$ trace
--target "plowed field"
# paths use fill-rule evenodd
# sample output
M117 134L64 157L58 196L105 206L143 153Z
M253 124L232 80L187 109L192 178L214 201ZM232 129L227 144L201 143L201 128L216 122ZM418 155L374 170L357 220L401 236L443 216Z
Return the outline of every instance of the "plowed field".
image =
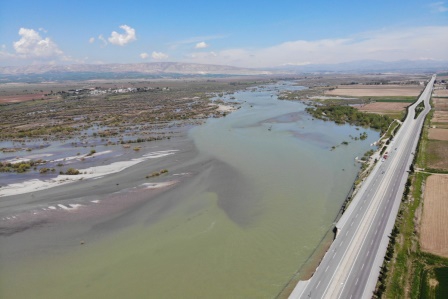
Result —
M448 96L448 89L437 89L439 90L434 90L434 95L437 96L441 96L445 97Z
M406 107L410 105L412 103L386 102L377 102L373 103L370 103L359 107L359 110L362 111L375 113L382 114L391 114L399 112L404 111Z
M443 140L448 141L448 129L434 128L430 128L429 131L429 139L438 140Z
M4 96L0 96L0 103L12 103L28 101L38 99L44 98L44 94L40 93L42 94L30 94L18 95Z
M448 257L448 175L430 175L426 182L426 187L424 195L424 202L422 224L420 240L421 244L421 250L442 256Z
M448 98L437 98L433 97L433 102L434 106L437 111L448 111Z
M331 95L358 96L418 96L422 90L424 86L414 85L409 86L405 85L340 85L336 89L326 92L327 95Z

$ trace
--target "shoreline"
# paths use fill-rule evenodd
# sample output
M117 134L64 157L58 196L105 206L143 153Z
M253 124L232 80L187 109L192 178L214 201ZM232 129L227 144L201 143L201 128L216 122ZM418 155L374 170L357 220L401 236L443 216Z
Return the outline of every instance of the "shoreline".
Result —
M352 195L355 191L354 187L356 186L355 183L361 172L360 171L352 185L350 190L347 195L338 212L334 220L334 224L326 232L317 246L309 256L304 263L290 279L285 285L275 298L278 299L289 298L294 289L299 281L307 281L313 276L325 255L336 237L336 233L335 231L336 227L335 223L341 218L346 208L347 203L350 201Z
M341 218L347 209L353 199L353 195L357 193L363 184L356 184L357 180L364 175L369 176L371 170L375 165L375 163L364 170L360 169L353 183L334 220L334 224L330 227L322 238L317 247L313 251L302 266L297 271L285 285L275 298L278 299L289 298L297 284L301 281L308 281L313 276L325 255L332 244L336 237L336 224ZM374 156L381 150L380 148L371 155Z

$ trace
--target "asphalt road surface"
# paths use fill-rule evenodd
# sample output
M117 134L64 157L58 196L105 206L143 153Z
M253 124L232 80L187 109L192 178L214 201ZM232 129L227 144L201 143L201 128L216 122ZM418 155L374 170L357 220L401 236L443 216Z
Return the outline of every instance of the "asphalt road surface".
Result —
M392 231L408 175L409 168L415 151L426 114L430 111L429 101L431 96L435 75L434 75L417 101L409 109L408 115L394 139L388 146L388 158L379 160L348 208L337 224L338 234L310 281L303 281L298 284L289 298L342 298L346 299L355 298L371 298L373 294L389 241L388 237ZM415 107L424 100L425 108L415 119Z

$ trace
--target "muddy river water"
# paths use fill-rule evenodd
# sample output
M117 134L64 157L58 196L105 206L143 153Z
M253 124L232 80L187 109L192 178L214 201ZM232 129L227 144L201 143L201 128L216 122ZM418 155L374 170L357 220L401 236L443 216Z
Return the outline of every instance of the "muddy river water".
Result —
M306 106L302 103L276 100L278 90L302 88L282 83L238 92L223 99L241 102L241 108L223 118L209 120L203 125L191 129L185 137L157 142L141 151L172 151L170 155L144 161L112 175L78 182L33 193L0 198L1 225L8 228L0 237L0 298L274 298L311 255L333 223L356 177L359 167L353 159L362 155L379 136L376 131L314 120L304 110ZM154 180L144 178L147 172L167 168L169 173ZM353 140L350 136L359 136L363 131L368 133L367 140ZM11 224L13 214L28 226ZM159 188L150 188L161 182L170 183ZM349 145L340 145L345 140Z

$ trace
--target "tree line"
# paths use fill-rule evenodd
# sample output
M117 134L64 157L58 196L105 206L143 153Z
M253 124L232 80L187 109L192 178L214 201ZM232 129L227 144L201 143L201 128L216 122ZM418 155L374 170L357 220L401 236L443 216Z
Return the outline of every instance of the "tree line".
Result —
M386 115L381 115L362 112L350 106L321 106L317 107L312 107L306 108L306 111L311 114L315 118L320 119L326 121L333 121L338 124L345 124L347 123L353 125L372 128L378 130L382 133L386 132L393 119Z

